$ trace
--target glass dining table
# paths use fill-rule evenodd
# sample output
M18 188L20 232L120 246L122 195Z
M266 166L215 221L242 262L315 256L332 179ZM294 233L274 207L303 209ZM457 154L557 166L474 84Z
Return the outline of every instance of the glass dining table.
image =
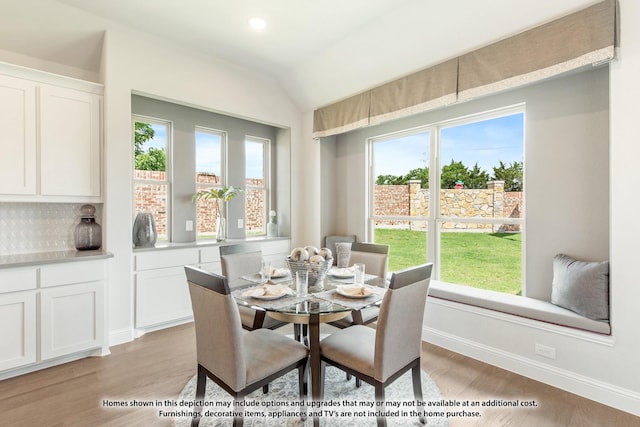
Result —
M268 284L258 284L258 275L244 277L234 280L230 285L234 298L238 304L267 312L267 315L281 321L292 323L297 327L308 326L308 336L295 334L308 345L310 352L311 396L314 401L319 400L321 395L320 360L320 324L336 321L347 316L352 312L366 308L380 303L386 291L385 278L365 274L365 291L361 295L343 291L350 285L349 289L353 290L353 278L338 278L327 275L320 286L311 286L306 296L295 295L295 285L290 276L272 281ZM254 291L261 287L279 285L284 291L282 296L266 296Z

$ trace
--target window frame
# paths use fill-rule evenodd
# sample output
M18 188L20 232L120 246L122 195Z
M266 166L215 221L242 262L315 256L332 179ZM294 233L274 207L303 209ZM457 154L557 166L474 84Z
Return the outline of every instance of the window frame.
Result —
M132 193L133 197L132 204L133 219L136 215L136 184L161 185L166 185L167 189L166 200L166 242L172 242L172 161L173 133L174 126L173 121L155 117L138 114L131 114L132 133L131 146L134 150L135 135L135 123L138 122L166 126L167 130L166 135L165 160L165 180L137 179L135 175L135 152L132 153L132 172L133 176L132 183Z
M245 210L245 236L249 238L247 224L246 224L248 204L246 198L249 190L254 191L261 191L263 195L264 206L262 218L262 224L263 232L259 234L251 235L251 237L258 236L266 236L269 213L272 205L271 200L271 147L272 143L271 139L257 136L246 135L244 140L245 144ZM246 162L246 146L247 142L262 144L263 158L263 183L262 187L256 186L251 186L247 184Z
M525 247L526 233L524 208L520 218L493 218L449 217L441 215L440 189L441 161L441 131L445 129L498 118L516 114L522 114L526 116L526 106L523 102L513 105L466 115L368 138L366 144L368 164L367 173L368 188L367 221L367 233L371 240L375 242L375 220L391 220L411 222L426 222L427 226L427 233L427 261L434 264L432 276L435 280L439 280L441 263L440 236L442 232L442 224L447 222L495 224L520 224L522 236L521 259L522 294L526 296L525 275L526 264ZM374 169L375 165L375 143L414 135L429 132L429 197L433 204L429 209L428 216L387 216L375 215L375 187L376 173ZM526 172L525 157L526 131L523 136L523 177ZM525 184L523 182L523 204L525 204L526 194Z
M194 126L194 161L197 156L197 136L199 132L218 135L220 136L220 182L217 184L197 183L197 170L195 170L194 182L196 191L204 190L214 188L219 189L225 187L228 180L227 173L228 166L227 155L228 151L227 147L228 141L228 133L225 131L204 126ZM217 237L201 237L198 232L200 219L199 221L197 204L196 203L195 220L195 237L196 241L201 240L206 241ZM220 215L227 215L224 211ZM224 209L224 204L221 208Z

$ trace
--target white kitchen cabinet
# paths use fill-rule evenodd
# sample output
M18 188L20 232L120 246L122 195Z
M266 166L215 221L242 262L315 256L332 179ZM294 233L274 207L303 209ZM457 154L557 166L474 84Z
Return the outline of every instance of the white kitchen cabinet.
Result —
M87 260L55 263L12 268L0 268L0 326L0 375L0 379L6 378L90 355L108 355L105 300L106 263L104 258Z
M92 282L75 285L62 286L43 289L40 293L40 301L41 361L99 347L104 344L104 287L102 282Z
M135 312L135 320L136 334L140 335L146 332L172 326L193 320L189 291L184 270L184 265L195 265L212 272L221 273L219 245L213 244L194 247L178 248L158 248L154 250L142 250L134 252ZM274 266L282 267L286 265L284 259L290 252L290 242L287 238L278 240L260 241L255 243L260 246L264 257L272 262Z
M0 329L0 371L36 362L37 358L36 302L37 268L15 268L17 269L0 270L0 325L4 325Z
M199 252L197 248L188 248L140 252L135 255L135 293L136 297L135 326L139 333L191 320L192 312L189 293L184 271L184 265L197 265L199 261Z
M183 266L144 271L137 273L136 282L136 328L147 328L158 325L192 318L191 302Z
M6 370L33 363L37 361L36 346L37 341L36 328L36 291L0 294L0 324L4 326L0 330L0 371Z
M36 83L29 81L0 75L0 154L0 194L31 195L36 194Z
M104 343L105 333L104 310L104 286L105 268L103 260L48 265L40 267L40 317L41 359L44 360L98 347Z
M101 202L102 192L102 86L94 83L75 80L0 63L0 166L0 201L73 202Z
M40 191L43 196L68 196L101 197L101 187L100 95L56 86L42 85L39 88L40 110Z

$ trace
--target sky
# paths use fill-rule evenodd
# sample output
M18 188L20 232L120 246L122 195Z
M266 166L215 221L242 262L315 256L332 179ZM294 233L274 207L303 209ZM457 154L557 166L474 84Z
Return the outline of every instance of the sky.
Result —
M523 113L441 129L441 165L450 164L452 160L463 163L469 169L476 164L492 176L494 166L498 166L500 161L506 164L523 161L524 139L524 130ZM383 175L404 175L411 170L427 166L429 158L429 132L376 142L374 150L374 172L376 176Z

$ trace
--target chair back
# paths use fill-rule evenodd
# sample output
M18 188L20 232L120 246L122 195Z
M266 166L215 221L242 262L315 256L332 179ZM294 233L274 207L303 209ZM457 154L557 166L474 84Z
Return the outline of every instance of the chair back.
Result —
M222 275L226 277L230 283L242 276L259 272L261 268L262 254L261 250L254 245L246 244L231 245L220 246L221 264Z
M355 263L365 263L365 273L375 275L386 279L388 264L389 245L377 244L372 243L354 242L351 246L351 253L349 263L351 266Z
M237 391L242 390L246 384L246 363L244 357L243 330L237 304L231 294L225 277L190 266L184 266L191 298L196 334L197 362L208 370L230 387Z
M422 326L426 301L432 268L430 263L392 273L391 282L381 304L377 322L374 364L374 375L377 380L384 381L391 375L414 360L420 357L421 351Z

